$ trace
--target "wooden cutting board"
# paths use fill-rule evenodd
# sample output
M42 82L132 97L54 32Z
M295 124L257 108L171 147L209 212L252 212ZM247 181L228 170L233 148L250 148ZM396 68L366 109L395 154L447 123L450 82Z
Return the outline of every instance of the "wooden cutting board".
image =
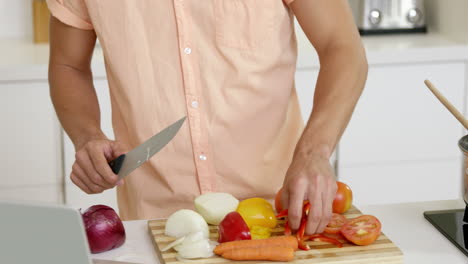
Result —
M389 264L403 263L403 255L401 251L383 232L380 237L372 244L367 246L359 246L349 243L345 243L343 247L339 248L331 244L320 242L308 242L312 249L308 251L296 251L295 256L295 260L288 263L306 263L347 264L376 264L380 263ZM161 254L160 250L176 239L164 235L164 232L166 220L150 220L148 223L149 231L152 238L156 253L160 258L160 264L177 264L184 263L177 260L176 255L177 253L172 249ZM194 260L190 260L190 263L211 264L251 263L272 263L267 261L232 261L216 256L211 258ZM348 218L353 218L363 214L354 206L344 215ZM210 226L210 239L216 241L218 236L217 231L217 226ZM281 235L284 229L281 224L272 232Z

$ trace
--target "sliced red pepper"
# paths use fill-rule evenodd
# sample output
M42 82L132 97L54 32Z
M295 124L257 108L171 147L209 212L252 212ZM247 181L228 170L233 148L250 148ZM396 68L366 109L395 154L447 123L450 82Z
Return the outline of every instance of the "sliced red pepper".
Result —
M308 250L310 250L310 246L303 240L299 240L298 243L298 245L299 249L307 251Z
M316 234L312 235L304 236L303 239L305 241L311 241L309 240L325 242L334 244L338 247L343 247L343 244L339 241L335 239L331 238L321 234Z
M311 206L308 200L304 205L303 208L303 215L308 216L310 209Z
M287 217L288 215L288 209L285 209L283 210L275 216L277 217L275 218L280 218Z
M287 219L285 222L284 233L284 235L288 236L292 235L292 231L289 225L289 223Z
M307 220L306 218L302 218L301 221L300 226L298 230L296 235L298 240L298 242L303 239L305 232L306 228Z

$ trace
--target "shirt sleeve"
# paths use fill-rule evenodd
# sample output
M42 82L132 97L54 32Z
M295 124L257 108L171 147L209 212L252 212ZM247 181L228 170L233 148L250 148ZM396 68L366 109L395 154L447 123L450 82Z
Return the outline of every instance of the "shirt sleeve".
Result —
M70 26L81 29L88 30L93 30L93 26L90 19L86 5L83 0L46 0L49 9L52 15L62 22Z
M283 1L286 5L290 5L294 0L283 0Z

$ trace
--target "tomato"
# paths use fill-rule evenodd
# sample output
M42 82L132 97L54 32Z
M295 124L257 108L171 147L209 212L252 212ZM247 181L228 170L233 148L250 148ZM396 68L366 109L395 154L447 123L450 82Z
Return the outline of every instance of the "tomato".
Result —
M283 209L281 201L281 199L282 187L277 193L275 197L275 208L277 213L281 212Z
M362 246L371 244L380 236L381 232L381 224L379 220L375 216L369 215L363 215L349 221L342 226L341 232L345 237L349 241L357 245L362 245Z
M347 221L347 220L343 215L339 214L333 213L332 217L330 221L326 227L324 231L329 234L339 234L343 226Z
M352 191L349 186L342 182L337 181L337 184L338 188L333 203L333 213L337 213L340 214L344 213L351 207L353 199L353 195Z

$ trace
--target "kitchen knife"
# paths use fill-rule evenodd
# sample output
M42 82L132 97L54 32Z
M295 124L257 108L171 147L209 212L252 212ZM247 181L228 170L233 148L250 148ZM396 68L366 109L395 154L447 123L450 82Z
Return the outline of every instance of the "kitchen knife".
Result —
M161 150L168 142L172 140L177 133L187 117L183 117L183 118L174 123L163 130L129 152L121 155L109 163L110 167L111 167L113 172L118 175L119 179L122 179L134 170L144 163L155 154Z

